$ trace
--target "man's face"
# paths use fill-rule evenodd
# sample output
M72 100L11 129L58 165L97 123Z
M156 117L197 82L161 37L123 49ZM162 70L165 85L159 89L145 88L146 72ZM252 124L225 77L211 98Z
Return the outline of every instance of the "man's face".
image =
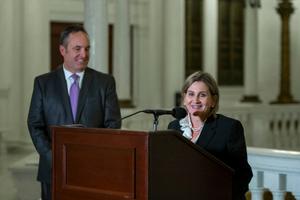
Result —
M87 36L84 32L78 32L74 33L71 33L68 38L66 46L62 45L60 45L60 52L63 57L64 61L64 65L66 69L74 73L82 71L86 68L89 61L89 51L90 47L89 40Z

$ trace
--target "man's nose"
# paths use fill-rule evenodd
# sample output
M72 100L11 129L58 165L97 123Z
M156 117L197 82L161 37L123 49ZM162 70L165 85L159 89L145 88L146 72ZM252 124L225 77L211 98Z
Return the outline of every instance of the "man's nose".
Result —
M87 58L89 54L89 50L83 49L82 48L81 55L81 56L85 58L86 56Z

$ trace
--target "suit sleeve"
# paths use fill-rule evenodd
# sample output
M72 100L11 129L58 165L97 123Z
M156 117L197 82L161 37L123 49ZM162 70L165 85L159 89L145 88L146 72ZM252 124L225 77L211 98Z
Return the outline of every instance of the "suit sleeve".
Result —
M121 128L121 117L119 104L117 94L116 92L115 79L112 77L111 81L110 81L106 90L106 99L104 107L105 113L104 126L107 128Z
M246 145L244 135L244 131L242 125L239 121L236 121L233 125L230 137L228 146L230 159L231 164L230 162L231 167L233 167L235 171L234 178L233 193L236 194L244 195L248 190L248 185L252 177L252 171L250 165L248 164L247 155Z
M29 111L27 122L30 135L32 139L34 145L38 153L42 156L46 158L49 163L51 163L51 141L49 133L46 126L45 119L43 113L43 100L41 87L40 83L37 78L35 78L34 83L34 87L30 106Z
M171 121L168 125L167 129L169 129L181 132L179 122L178 120L173 120L175 121Z

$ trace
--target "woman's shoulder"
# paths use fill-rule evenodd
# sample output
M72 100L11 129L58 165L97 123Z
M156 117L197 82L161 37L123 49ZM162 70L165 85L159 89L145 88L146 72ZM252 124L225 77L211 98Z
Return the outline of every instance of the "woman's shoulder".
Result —
M216 114L217 118L217 119L221 120L230 121L239 121L237 119L227 116L223 114Z
M216 119L219 123L230 124L241 124L241 122L237 119L223 115L224 114L218 114L216 115Z

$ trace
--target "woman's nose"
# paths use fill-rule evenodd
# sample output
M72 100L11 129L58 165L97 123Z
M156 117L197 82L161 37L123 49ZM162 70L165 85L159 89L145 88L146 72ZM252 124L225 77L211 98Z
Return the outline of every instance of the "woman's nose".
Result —
M194 101L199 102L200 102L200 96L199 95L195 95L194 97Z

